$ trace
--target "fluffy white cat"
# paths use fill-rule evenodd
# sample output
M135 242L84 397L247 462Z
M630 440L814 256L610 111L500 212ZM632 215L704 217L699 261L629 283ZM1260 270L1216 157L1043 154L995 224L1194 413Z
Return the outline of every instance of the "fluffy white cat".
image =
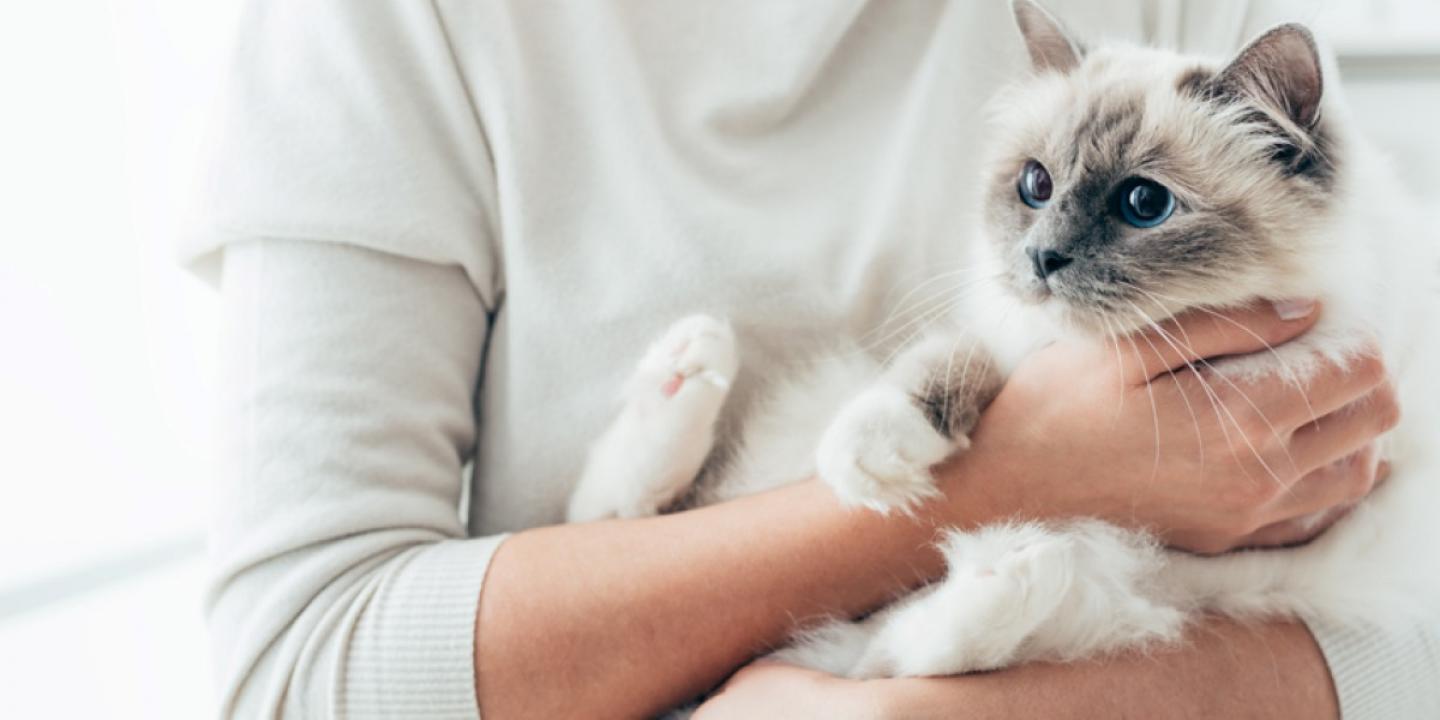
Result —
M735 336L724 322L697 315L678 322L648 350L627 391L627 405L593 448L569 509L571 520L640 516L747 494L818 473L846 503L878 511L904 510L937 492L929 468L968 447L967 435L1008 374L1027 353L1070 333L1102 338L1147 327L1189 308L1228 308L1261 298L1320 298L1324 315L1312 332L1265 355L1218 360L1196 370L1216 385L1259 374L1301 378L1323 361L1350 363L1360 349L1378 342L1395 377L1408 416L1385 440L1394 475L1349 515L1308 546L1204 558L1165 550L1150 536L1083 517L1066 524L1017 523L949 534L941 545L949 565L946 577L859 621L837 620L805 634L780 654L794 662L854 677L958 674L1039 659L1064 660L1178 637L1186 620L1202 609L1244 618L1291 615L1336 621L1411 622L1440 598L1440 573L1426 555L1438 548L1440 393L1434 380L1438 260L1388 166L1350 130L1343 107L1324 91L1322 64L1309 31L1298 25L1277 26L1225 63L1142 47L1108 46L1081 49L1049 14L1030 1L1013 4L1034 72L999 95L994 108L996 151L988 166L984 219L966 266L975 279L950 316L883 368L854 347L844 347L792 378L740 423L724 463L709 468L704 488L694 483L716 440L715 422L738 367Z

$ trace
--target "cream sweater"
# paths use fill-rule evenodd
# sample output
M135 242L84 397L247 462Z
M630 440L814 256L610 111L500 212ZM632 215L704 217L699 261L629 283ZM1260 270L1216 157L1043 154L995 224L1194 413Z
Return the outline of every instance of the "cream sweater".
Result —
M226 716L477 717L472 660L476 601L488 561L506 532L560 521L587 442L602 428L637 347L677 316L702 309L726 313L740 329L746 369L733 396L739 409L793 342L871 329L902 291L933 272L935 254L963 228L982 142L979 107L998 85L1024 66L1005 2L916 0L677 2L256 0L243 12L200 232L184 248L197 271L223 278L226 371L209 611ZM1347 718L1440 718L1440 626L1383 638L1364 628L1313 627L1330 660ZM1115 35L1221 54L1285 15L1281 2L1050 1L1082 35Z

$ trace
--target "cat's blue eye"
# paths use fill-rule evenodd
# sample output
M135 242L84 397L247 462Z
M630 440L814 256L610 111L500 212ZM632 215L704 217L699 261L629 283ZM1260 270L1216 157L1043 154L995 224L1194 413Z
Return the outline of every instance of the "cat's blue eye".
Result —
M1022 169L1017 184L1018 193L1025 204L1034 209L1040 209L1046 206L1052 195L1053 189L1053 183L1050 175L1044 166L1035 160L1028 160Z
M1172 193L1162 185L1153 181L1141 178L1131 178L1121 185L1118 195L1120 216L1129 224L1138 228L1153 228L1165 222L1172 214L1175 208L1175 199Z

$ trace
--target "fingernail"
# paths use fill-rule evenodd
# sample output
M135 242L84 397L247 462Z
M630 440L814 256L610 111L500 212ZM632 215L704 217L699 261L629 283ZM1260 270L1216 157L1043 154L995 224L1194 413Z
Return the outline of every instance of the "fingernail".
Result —
M1316 303L1312 300L1284 300L1273 302L1273 308L1281 320L1290 321L1301 319L1309 316L1315 311Z

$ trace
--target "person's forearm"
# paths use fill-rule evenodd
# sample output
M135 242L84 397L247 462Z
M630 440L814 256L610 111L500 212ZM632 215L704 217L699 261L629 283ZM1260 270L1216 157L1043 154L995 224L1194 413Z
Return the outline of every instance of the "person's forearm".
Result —
M586 716L631 717L650 715L710 688L758 651L783 642L796 625L823 615L850 615L875 606L942 571L941 557L932 548L935 531L933 522L844 509L820 482L809 482L675 515L543 528L514 535L498 550L483 586L476 632L477 695L486 718ZM971 523L988 520L981 501L971 501Z
M1065 665L1037 663L994 673L961 677L873 681L867 692L877 693L896 716L915 719L965 717L1057 720L1131 717L1157 720L1199 718L1290 718L1323 719L1338 718L1338 706L1326 662L1306 627L1296 621L1249 626L1213 617L1190 631L1185 645L1142 653L1137 652Z

